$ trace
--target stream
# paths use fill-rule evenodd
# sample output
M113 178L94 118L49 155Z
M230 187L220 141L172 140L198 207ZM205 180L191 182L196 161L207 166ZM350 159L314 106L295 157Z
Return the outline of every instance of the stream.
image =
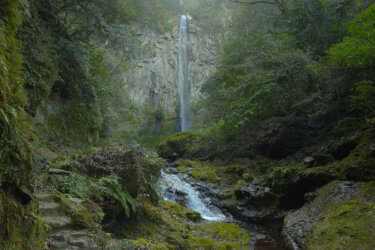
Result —
M159 182L160 194L166 200L183 205L201 214L201 217L207 221L207 223L214 222L225 222L234 223L249 230L255 234L256 241L254 250L288 250L283 245L283 241L279 231L276 226L263 226L234 220L231 214L225 213L218 208L211 204L209 197L205 197L189 183L185 181L185 178L182 178L182 174L177 172L167 173L162 170Z

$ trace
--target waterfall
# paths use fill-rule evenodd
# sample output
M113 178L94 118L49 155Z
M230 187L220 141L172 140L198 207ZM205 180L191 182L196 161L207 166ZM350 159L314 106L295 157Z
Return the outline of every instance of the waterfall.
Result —
M203 202L199 196L199 193L188 183L184 181L176 175L172 174L167 174L162 169L161 174L161 178L159 183L160 187L160 192L163 197L167 200L179 203L178 194L186 196L186 203L185 205L195 211L199 212L204 219L211 221L224 221L228 218L217 208L211 205L211 207Z
M182 15L180 19L180 29L179 40L178 63L178 77L177 81L178 91L180 103L180 127L182 132L191 130L192 123L189 111L189 100L191 89L188 77L188 34L187 36L188 30L188 18L186 15Z

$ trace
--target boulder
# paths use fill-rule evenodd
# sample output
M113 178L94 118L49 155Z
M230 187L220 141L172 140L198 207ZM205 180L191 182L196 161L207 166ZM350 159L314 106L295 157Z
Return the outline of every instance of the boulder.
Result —
M136 198L140 190L145 189L144 186L148 185L148 181L160 175L160 171L163 161L154 154L133 148L127 147L108 147L106 148L93 148L88 154L80 155L77 160L81 166L79 170L83 173L93 177L98 178L115 174L121 179L121 183L124 188L132 197Z
M170 187L168 187L165 192L168 198L173 200L177 203L181 205L182 205L186 206L188 202L188 195L186 192Z
M189 149L192 143L195 136L196 135L192 132L182 132L168 137L158 145L157 151L160 156L166 159L173 161L179 158L181 158L185 156L189 153Z
M262 185L262 183L256 182L256 180L251 183L251 184L244 187L240 189L235 191L235 195L237 200L246 200L249 205L250 203L252 207L257 208L262 208L271 207L278 204L278 196L274 193L270 187Z
M288 246L292 249L368 249L374 248L375 240L373 237L373 226L375 222L375 207L374 202L375 198L373 195L369 195L368 190L375 187L375 183L357 183L350 181L334 181L321 188L314 194L315 198L299 209L289 213L284 219L283 228L282 232Z

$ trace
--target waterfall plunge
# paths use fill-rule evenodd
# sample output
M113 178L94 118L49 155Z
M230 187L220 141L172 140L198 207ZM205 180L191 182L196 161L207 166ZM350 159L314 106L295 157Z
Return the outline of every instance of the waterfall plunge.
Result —
M188 18L186 15L182 15L180 21L179 47L178 58L178 79L177 83L180 101L180 127L182 132L191 130L192 123L189 110L189 100L191 89L188 77L188 34L187 36L188 28Z

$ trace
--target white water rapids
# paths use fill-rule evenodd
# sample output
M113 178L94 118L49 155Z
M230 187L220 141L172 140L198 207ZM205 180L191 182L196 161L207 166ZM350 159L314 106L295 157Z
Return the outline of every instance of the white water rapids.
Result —
M186 206L197 212L201 214L202 218L211 221L223 221L227 219L225 215L217 208L213 206L210 206L203 202L199 196L199 192L194 189L190 184L181 179L175 174L167 174L162 169L160 180L160 193L165 199L173 202L177 202L178 198L175 193L185 194L186 198Z

